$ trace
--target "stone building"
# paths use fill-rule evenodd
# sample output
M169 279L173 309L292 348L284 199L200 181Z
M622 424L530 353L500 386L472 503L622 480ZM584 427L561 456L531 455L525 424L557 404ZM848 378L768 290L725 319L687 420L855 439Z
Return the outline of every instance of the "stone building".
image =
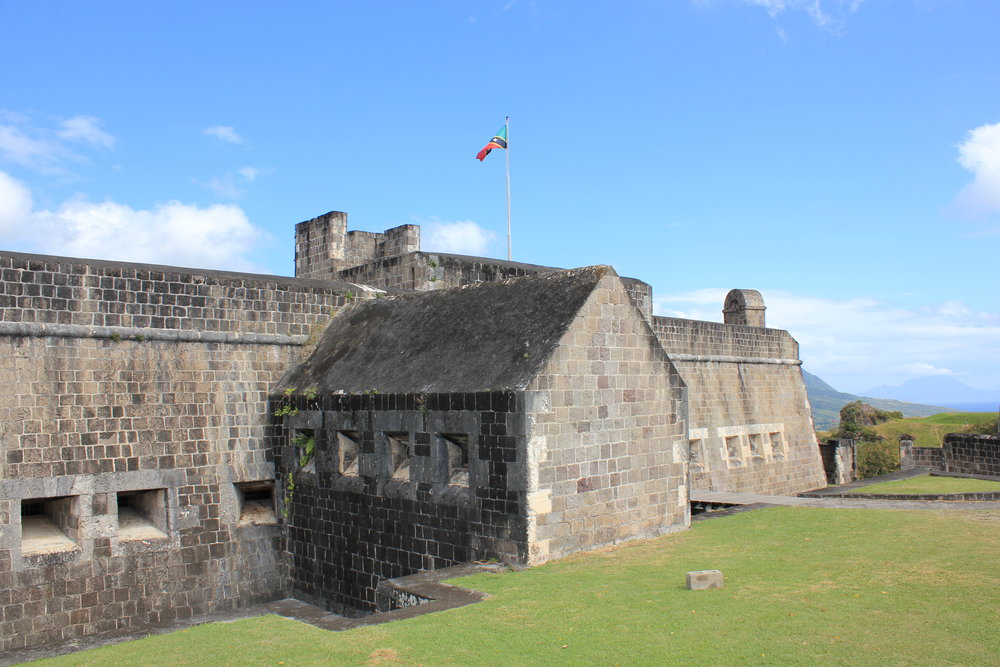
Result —
M373 609L377 581L462 561L489 558L530 565L593 546L675 530L688 524L688 488L792 492L824 486L794 340L785 332L763 327L763 301L751 290L733 291L723 325L653 316L651 286L602 266L571 270L419 251L419 227L405 226L379 234L346 231L346 215L331 213L296 227L296 278L0 252L0 374L7 387L0 399L0 652L112 634L292 595L344 611Z

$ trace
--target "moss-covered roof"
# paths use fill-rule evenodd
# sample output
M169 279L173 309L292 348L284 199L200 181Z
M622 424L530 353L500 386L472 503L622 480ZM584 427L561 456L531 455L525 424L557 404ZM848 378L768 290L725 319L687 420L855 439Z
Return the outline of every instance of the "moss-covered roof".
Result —
M320 393L378 391L382 393L461 392L525 388L551 353L602 276L614 270L604 265L533 275L500 282L395 296L356 303L341 310L331 321L310 357L287 372L280 387L317 387Z

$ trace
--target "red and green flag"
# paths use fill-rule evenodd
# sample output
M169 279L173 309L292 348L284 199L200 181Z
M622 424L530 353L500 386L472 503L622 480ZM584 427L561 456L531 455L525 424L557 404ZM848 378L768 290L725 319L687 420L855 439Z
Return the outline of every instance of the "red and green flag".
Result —
M488 154L495 148L502 149L507 149L507 126L506 122L497 133L475 157L482 162Z

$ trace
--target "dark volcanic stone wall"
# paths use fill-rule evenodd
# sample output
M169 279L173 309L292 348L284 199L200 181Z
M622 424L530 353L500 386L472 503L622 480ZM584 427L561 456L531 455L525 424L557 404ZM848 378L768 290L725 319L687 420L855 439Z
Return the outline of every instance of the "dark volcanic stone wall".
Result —
M289 438L277 461L287 510L288 550L291 555L291 590L296 596L341 613L375 611L378 581L470 561L495 559L510 563L526 562L525 463L517 453L524 450L524 417L520 393L499 391L471 393L328 395L315 402L301 401L302 412L288 419ZM455 484L449 476L448 453L442 434L467 436L467 485ZM393 462L387 432L410 442L408 480L393 479ZM351 474L343 469L338 432L355 435L359 448L358 466ZM317 437L314 461L302 468L301 451L292 444L292 435L305 430Z

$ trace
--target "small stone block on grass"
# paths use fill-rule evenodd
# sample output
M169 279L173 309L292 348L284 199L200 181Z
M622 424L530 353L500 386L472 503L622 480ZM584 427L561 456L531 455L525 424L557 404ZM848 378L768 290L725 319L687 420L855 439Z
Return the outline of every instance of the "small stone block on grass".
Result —
M723 588L723 575L721 571L717 570L704 570L702 571L691 571L686 573L687 588L691 590L700 590L716 588Z

